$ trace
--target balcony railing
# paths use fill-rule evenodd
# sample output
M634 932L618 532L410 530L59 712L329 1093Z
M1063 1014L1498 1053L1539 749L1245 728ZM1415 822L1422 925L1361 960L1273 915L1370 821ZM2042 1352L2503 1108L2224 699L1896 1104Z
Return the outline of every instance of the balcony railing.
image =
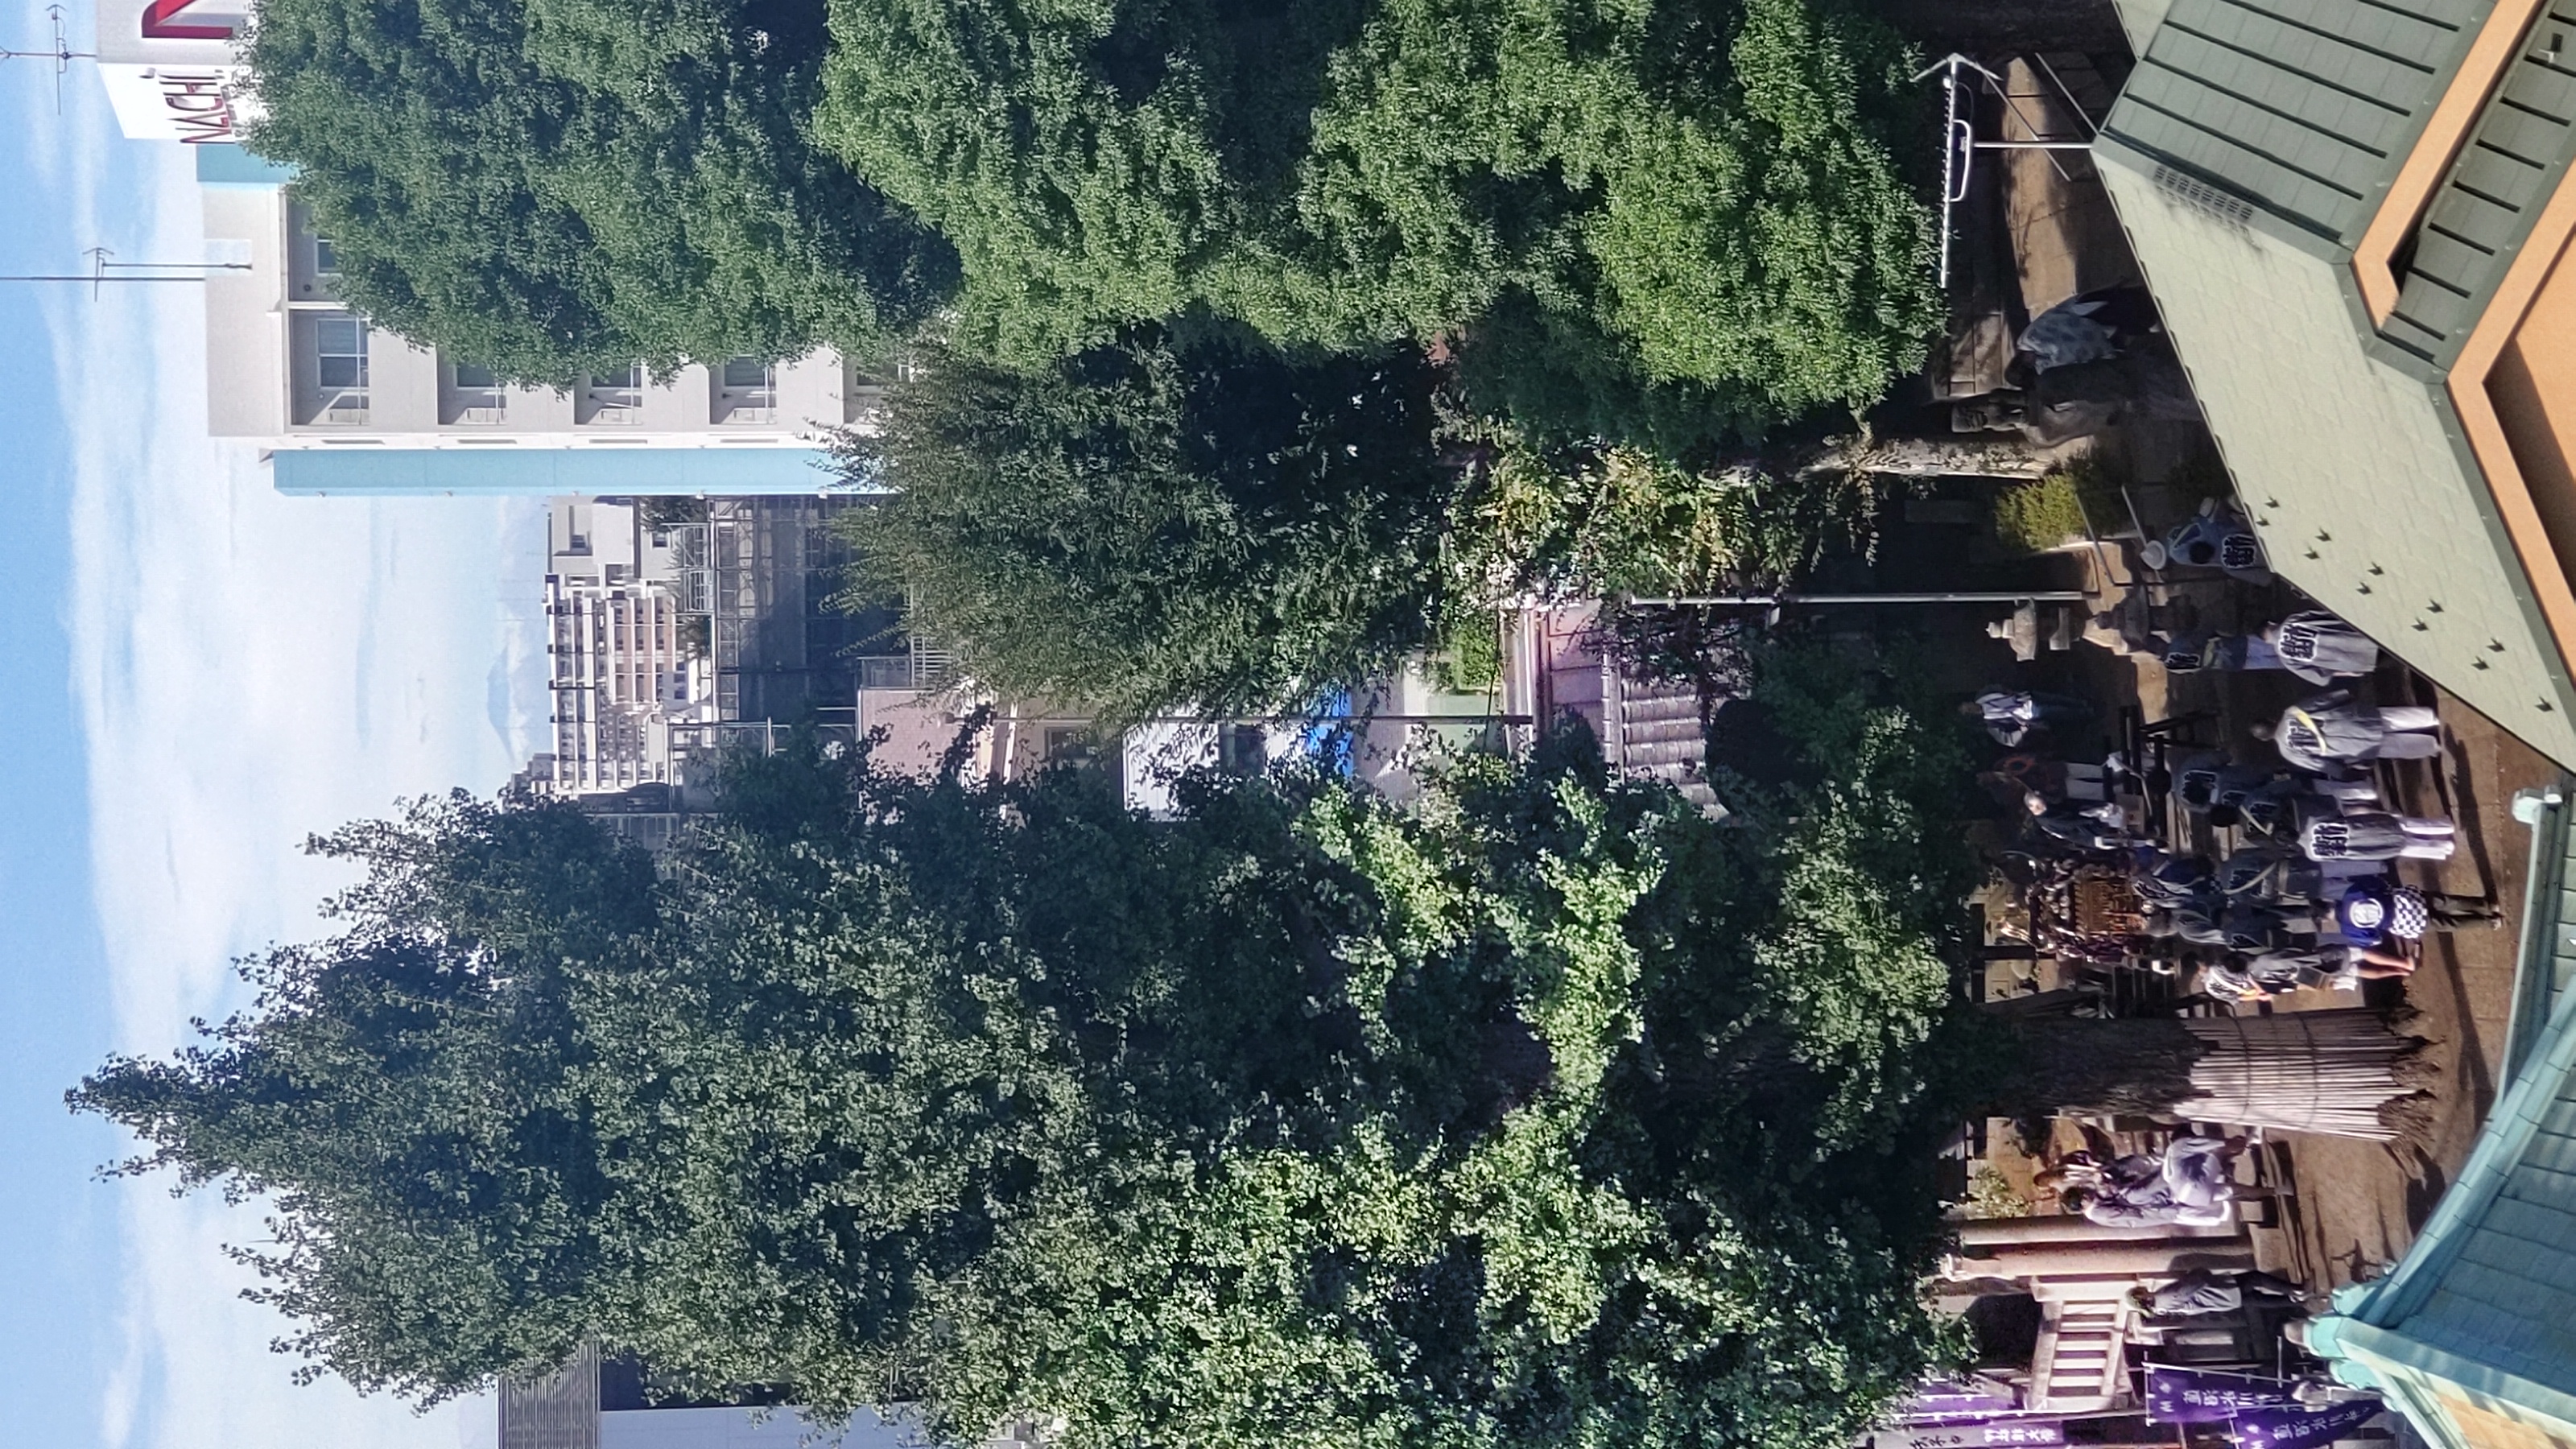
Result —
M953 658L945 651L916 648L903 655L860 656L857 660L860 688L874 690L927 690L945 683L953 669Z

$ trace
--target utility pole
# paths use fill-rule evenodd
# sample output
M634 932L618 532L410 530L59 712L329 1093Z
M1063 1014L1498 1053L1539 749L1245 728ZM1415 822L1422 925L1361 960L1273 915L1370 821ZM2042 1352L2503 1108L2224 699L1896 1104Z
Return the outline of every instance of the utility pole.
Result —
M56 113L60 115L62 108L63 80L73 59L97 59L94 52L81 52L71 49L62 5L52 5L46 11L52 30L52 47L44 50L16 50L0 46L0 61L28 59L52 61L54 65Z
M118 262L110 260L114 253L105 247L92 247L83 254L91 257L91 271L78 274L0 274L0 282L88 284L95 299L108 284L179 283L204 283L213 272L253 270L251 262Z

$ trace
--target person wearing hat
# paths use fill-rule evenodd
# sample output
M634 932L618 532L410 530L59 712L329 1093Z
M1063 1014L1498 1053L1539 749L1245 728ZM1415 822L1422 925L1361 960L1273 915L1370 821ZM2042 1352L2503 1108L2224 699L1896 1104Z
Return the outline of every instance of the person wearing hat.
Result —
M2147 543L2141 550L2141 560L2150 571L2160 571L2169 564L2216 568L2243 582L2269 584L2273 578L2259 540L2229 511L2223 510L2211 499L2198 515L2173 529L2165 539Z
M2415 941L2429 931L2451 931L2471 923L2502 924L2503 913L2497 905L2481 898L2427 891L2377 877L2354 879L2334 907L2336 930L2351 941L2374 945L2388 939Z
M2255 737L2269 739L2289 765L2320 775L2338 774L2345 763L2373 759L2430 758L2441 753L2438 712L2422 706L2369 706L2358 703L2347 689L2334 689L2305 699L2285 710L2275 726L2254 728Z

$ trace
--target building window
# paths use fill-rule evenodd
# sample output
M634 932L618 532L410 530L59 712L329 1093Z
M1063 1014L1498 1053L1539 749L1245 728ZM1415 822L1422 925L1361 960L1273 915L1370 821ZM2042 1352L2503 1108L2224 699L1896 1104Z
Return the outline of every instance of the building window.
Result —
M453 423L490 426L505 423L507 414L507 392L492 368L458 362L452 369L452 387L445 421Z
M756 358L740 357L727 361L716 371L716 393L712 415L715 422L742 425L763 425L775 422L777 399L775 366Z
M1269 759L1267 735L1261 723L1231 722L1218 726L1218 765L1221 770L1237 775L1259 775L1268 768Z
M310 210L300 203L290 203L290 220L285 259L295 297L301 300L320 300L336 294L341 268L335 243L313 231Z
M582 407L578 422L594 424L631 425L639 421L643 404L644 370L640 362L606 372L589 375L582 392Z
M368 326L360 319L344 316L318 318L315 323L317 378L321 400L320 415L324 421L364 423L368 416Z

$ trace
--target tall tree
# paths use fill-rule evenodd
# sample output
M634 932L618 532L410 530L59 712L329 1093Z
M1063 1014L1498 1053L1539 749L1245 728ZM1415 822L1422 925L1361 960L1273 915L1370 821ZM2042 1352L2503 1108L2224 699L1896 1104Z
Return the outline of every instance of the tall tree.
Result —
M1730 816L1713 822L1662 790L1607 780L1588 737L1557 736L1525 763L1466 756L1403 809L1316 773L1190 782L1177 820L1141 820L1076 771L1001 786L899 779L807 748L737 766L730 816L655 868L563 805L450 799L316 843L368 872L339 908L344 934L256 962L259 1002L170 1060L112 1059L71 1096L143 1138L126 1169L268 1197L274 1242L243 1249L319 1369L427 1399L554 1363L582 1341L642 1355L679 1387L779 1384L819 1411L909 1401L941 1443L975 1443L1007 1416L1061 1417L1072 1449L1154 1449L1230 1438L1296 1446L1550 1446L1676 1442L1837 1449L1946 1353L1919 1286L1940 1240L1928 1173L1936 1134L1980 1099L2049 1085L2143 1110L2207 1100L2203 1068L2237 1049L2136 1023L2065 1021L2018 1060L1978 1059L2014 1038L1971 1030L1952 1003L1966 860L1947 824L1960 747L1831 654L1757 660L1754 696L1785 743L1760 775L1723 775Z
M947 246L807 138L826 41L820 0L264 0L247 54L265 116L251 131L256 150L299 168L294 188L337 251L342 295L383 327L524 382L557 385L583 369L797 354L823 342L866 347L909 328L954 287L955 259Z
M1526 765L1469 756L1403 810L1316 775L1193 785L1178 821L1140 821L1074 774L1003 786L908 782L804 753L744 767L737 817L655 872L561 807L448 800L320 844L368 868L336 939L267 956L260 1003L173 1060L113 1060L73 1095L143 1136L136 1163L272 1201L277 1245L246 1250L322 1365L359 1383L433 1397L546 1362L588 1336L700 1382L779 1382L822 1410L903 1398L944 1442L976 1441L1006 1414L1060 1415L1081 1449L1255 1438L1287 1445L1843 1444L1941 1352L1918 1282L1937 1245L1928 1171L1955 868L1916 795L1946 748L1899 711L1848 709L1832 788L1787 781L1738 793L1739 815L1713 823L1664 792L1607 781L1588 738L1558 739Z
M1435 448L1434 370L1411 348L1294 362L1257 343L1175 342L1151 328L1118 341L1025 373L945 352L924 354L919 380L893 390L876 435L850 440L844 461L854 480L893 490L874 507L843 516L860 558L859 596L905 598L910 630L951 647L963 674L1004 695L1090 704L1126 719L1173 707L1240 713L1302 707L1326 691L1366 681L1433 636L1445 592L1439 552L1460 474Z
M1443 373L1412 348L1303 360L1199 326L1182 337L1154 328L1026 372L932 348L919 352L916 379L892 388L875 432L846 442L841 462L853 486L890 490L874 507L843 516L860 561L845 606L904 601L914 636L946 647L973 680L1006 696L1096 706L1127 720L1164 710L1295 711L1338 689L1383 680L1402 656L1443 636L1444 626L1518 598L1688 594L1774 587L1873 527L1878 474L1976 473L2037 477L2042 455L2006 440L1827 438L1785 432L1769 445L1711 454L1704 468L1596 441L1550 445L1462 406Z

